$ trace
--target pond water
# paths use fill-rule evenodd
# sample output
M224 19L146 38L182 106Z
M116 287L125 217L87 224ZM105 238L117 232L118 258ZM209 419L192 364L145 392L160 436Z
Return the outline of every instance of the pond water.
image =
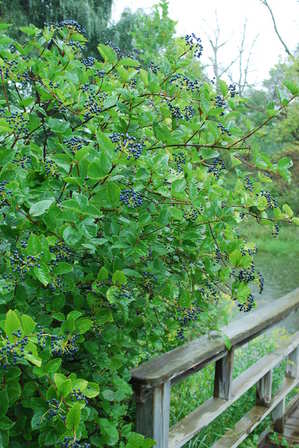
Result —
M298 256L279 255L275 255L265 252L259 252L256 258L256 263L257 269L261 271L265 279L265 283L264 292L260 295L256 294L257 301L259 306L279 298L291 291L299 287L299 263ZM289 330L299 330L299 311L297 313L291 316L286 320L285 325Z

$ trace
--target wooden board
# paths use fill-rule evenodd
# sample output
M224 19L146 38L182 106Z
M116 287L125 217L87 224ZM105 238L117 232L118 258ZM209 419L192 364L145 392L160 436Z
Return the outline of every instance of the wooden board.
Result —
M152 359L132 371L132 383L147 384L152 386L161 384L168 381L174 382L176 378L182 378L199 369L208 363L218 360L225 356L228 353L225 345L225 338L217 334L212 334L197 339L163 355ZM222 332L230 341L233 347L244 344L275 324L281 321L293 311L299 308L299 288L287 295L255 311L223 328Z

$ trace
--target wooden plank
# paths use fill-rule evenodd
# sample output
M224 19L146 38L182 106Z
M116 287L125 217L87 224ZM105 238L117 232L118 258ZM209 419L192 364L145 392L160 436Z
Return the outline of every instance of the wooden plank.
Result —
M290 343L284 342L278 350L264 357L240 375L232 384L232 392L230 400L226 401L218 398L212 398L204 403L198 408L171 428L169 435L169 448L177 448L188 442L192 438L203 428L214 420L227 409L246 392L253 386L271 370L283 360L288 354L292 352L299 342L299 332L297 332ZM290 380L296 382L297 380Z
M233 349L228 352L226 356L216 362L215 370L214 389L214 398L220 398L225 400L229 400L231 396L232 377L233 371L234 353Z
M289 379L285 379L285 381L277 393L273 398L267 407L261 406L256 406L249 411L241 420L220 439L211 447L213 448L234 448L238 447L259 424L276 408L278 403L296 386L296 380ZM293 384L289 383L293 380Z
M167 381L171 381L187 372L191 372L195 369L197 369L209 362L215 361L215 359L225 355L227 351L225 345L225 338L215 334L208 336L204 336L167 353L152 359L132 371L132 377L133 383L136 382L154 385L161 384ZM255 311L223 328L222 331L230 340L232 346L239 346L247 342L286 317L293 311L299 308L299 288L287 295Z
M258 381L256 385L256 404L260 406L268 407L270 405L272 396L272 370L270 370L267 374Z
M169 419L170 405L170 383L168 382L148 390L142 387L135 390L136 404L137 408L136 411L136 431L142 434L155 440L156 442L156 448L168 448Z

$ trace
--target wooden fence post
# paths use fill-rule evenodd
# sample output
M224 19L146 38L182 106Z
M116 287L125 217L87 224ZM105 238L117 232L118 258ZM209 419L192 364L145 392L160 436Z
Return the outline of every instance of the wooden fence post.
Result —
M168 448L169 423L170 403L170 382L167 382L152 388L148 388L145 386L140 385L134 386L135 392L137 410L136 421L136 431L145 436L154 439L156 442L155 448Z
M224 357L217 361L216 360L215 369L214 392L214 398L218 398L226 400L229 400L231 396L231 391L232 377L234 357L234 349L231 349Z
M279 433L283 433L284 429L285 417L285 398L283 398L283 399L272 412L272 418L274 426L274 430Z
M272 393L272 370L271 370L263 377L257 382L256 387L256 401L257 405L268 407L269 407L271 403Z
M295 379L298 377L299 373L299 348L297 347L294 351L289 354L287 362L286 371L286 376L289 378Z

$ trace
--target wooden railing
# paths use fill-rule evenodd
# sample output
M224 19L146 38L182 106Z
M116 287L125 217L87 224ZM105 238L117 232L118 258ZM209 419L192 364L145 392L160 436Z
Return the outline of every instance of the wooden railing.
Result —
M281 431L286 411L285 402L287 394L295 388L299 382L299 331L288 338L287 342L283 342L276 351L265 356L234 380L232 376L235 350L281 321L291 313L299 308L299 288L284 297L254 311L223 328L221 334L215 333L201 337L193 341L143 364L132 371L132 381L136 402L136 431L155 440L157 448L180 448L220 415L253 386L256 385L256 406L239 421L237 425L214 444L212 448L233 448L238 446L265 417L271 414L277 431ZM170 399L171 385L198 371L208 364L215 362L214 396L169 429ZM272 397L272 371L284 358L288 359L284 382L276 394ZM224 341L230 339L231 349L227 349Z

